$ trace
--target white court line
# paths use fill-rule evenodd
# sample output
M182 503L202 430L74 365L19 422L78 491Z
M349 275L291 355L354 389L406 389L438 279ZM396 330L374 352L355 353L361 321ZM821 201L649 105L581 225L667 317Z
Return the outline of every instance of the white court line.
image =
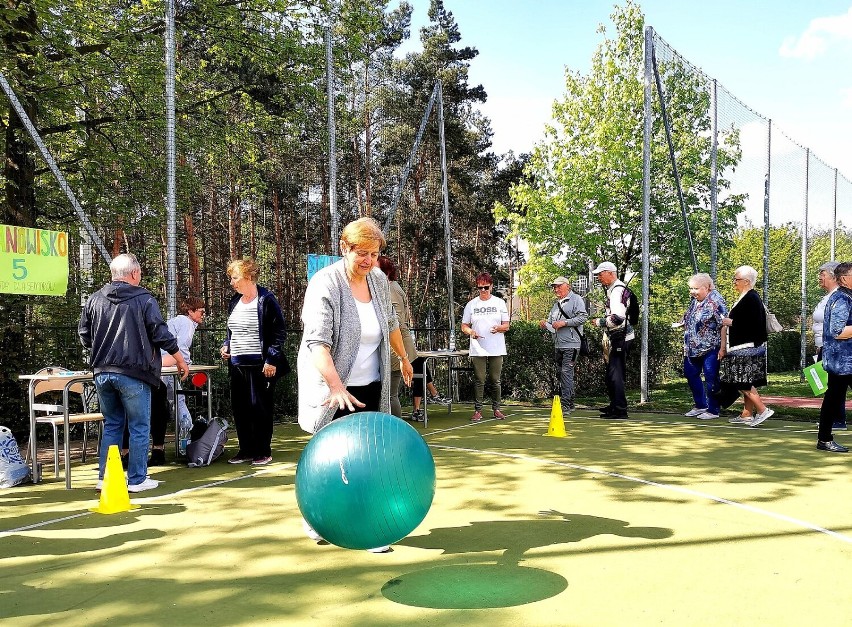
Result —
M133 504L144 504L187 494L204 489L258 476L275 470L286 469L297 465L293 463L289 463L265 468L250 474L228 479L213 482L177 491L177 492L135 499ZM10 535L43 527L50 525L91 515L98 512L85 511L60 518L52 519L8 530L0 531L0 539Z
M852 544L852 537L821 527L812 523L781 514L714 495L674 485L662 483L580 465L550 460L518 454L443 445L431 444L431 448L495 456L569 468L586 472L634 482L695 497L701 498L742 509L754 513L822 533L844 542Z

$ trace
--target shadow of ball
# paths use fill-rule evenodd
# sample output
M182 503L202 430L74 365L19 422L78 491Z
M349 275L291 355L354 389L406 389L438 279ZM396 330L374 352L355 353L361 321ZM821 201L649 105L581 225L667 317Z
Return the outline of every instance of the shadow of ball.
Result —
M360 412L337 420L317 432L304 449L298 463L295 479L295 489L298 506L305 520L327 541L341 547L353 549L368 549L392 544L405 537L423 521L432 503L436 481L434 461L427 444L417 431L404 421L389 414L378 412Z

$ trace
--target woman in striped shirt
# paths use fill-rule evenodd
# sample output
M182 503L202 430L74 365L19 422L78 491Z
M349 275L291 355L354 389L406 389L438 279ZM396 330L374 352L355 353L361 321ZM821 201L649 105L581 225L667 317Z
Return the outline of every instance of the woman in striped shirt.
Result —
M226 270L233 288L237 292L230 301L226 340L220 350L222 358L228 360L231 383L231 402L240 449L228 463L250 462L254 465L265 465L272 461L271 446L273 427L274 389L276 381L290 370L286 357L283 352L286 336L286 324L279 303L270 290L256 284L260 269L252 259L232 260Z

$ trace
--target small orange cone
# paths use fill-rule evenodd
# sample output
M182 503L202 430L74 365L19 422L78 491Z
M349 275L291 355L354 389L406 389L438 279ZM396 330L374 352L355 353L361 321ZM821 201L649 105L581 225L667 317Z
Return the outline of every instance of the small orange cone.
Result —
M121 462L119 450L117 445L110 445L100 497L99 507L90 509L94 512L104 514L113 514L128 511L140 507L130 503L128 490Z
M568 435L566 432L562 413L560 397L556 394L553 401L551 413L550 423L548 431L545 435L551 437L565 437Z

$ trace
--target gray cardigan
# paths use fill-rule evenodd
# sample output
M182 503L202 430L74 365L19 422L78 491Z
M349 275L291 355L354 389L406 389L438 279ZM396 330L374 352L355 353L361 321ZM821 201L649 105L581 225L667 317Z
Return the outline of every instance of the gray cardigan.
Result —
M342 382L346 385L360 346L361 327L356 304L345 270L344 259L320 270L311 278L306 291L302 312L303 334L297 359L299 424L307 432L314 433L331 421L336 409L320 404L329 397L329 387L313 363L312 348L319 344L329 347L334 365ZM380 347L382 392L379 410L390 414L390 333L400 326L392 308L387 277L377 268L366 277L373 304L382 332Z

